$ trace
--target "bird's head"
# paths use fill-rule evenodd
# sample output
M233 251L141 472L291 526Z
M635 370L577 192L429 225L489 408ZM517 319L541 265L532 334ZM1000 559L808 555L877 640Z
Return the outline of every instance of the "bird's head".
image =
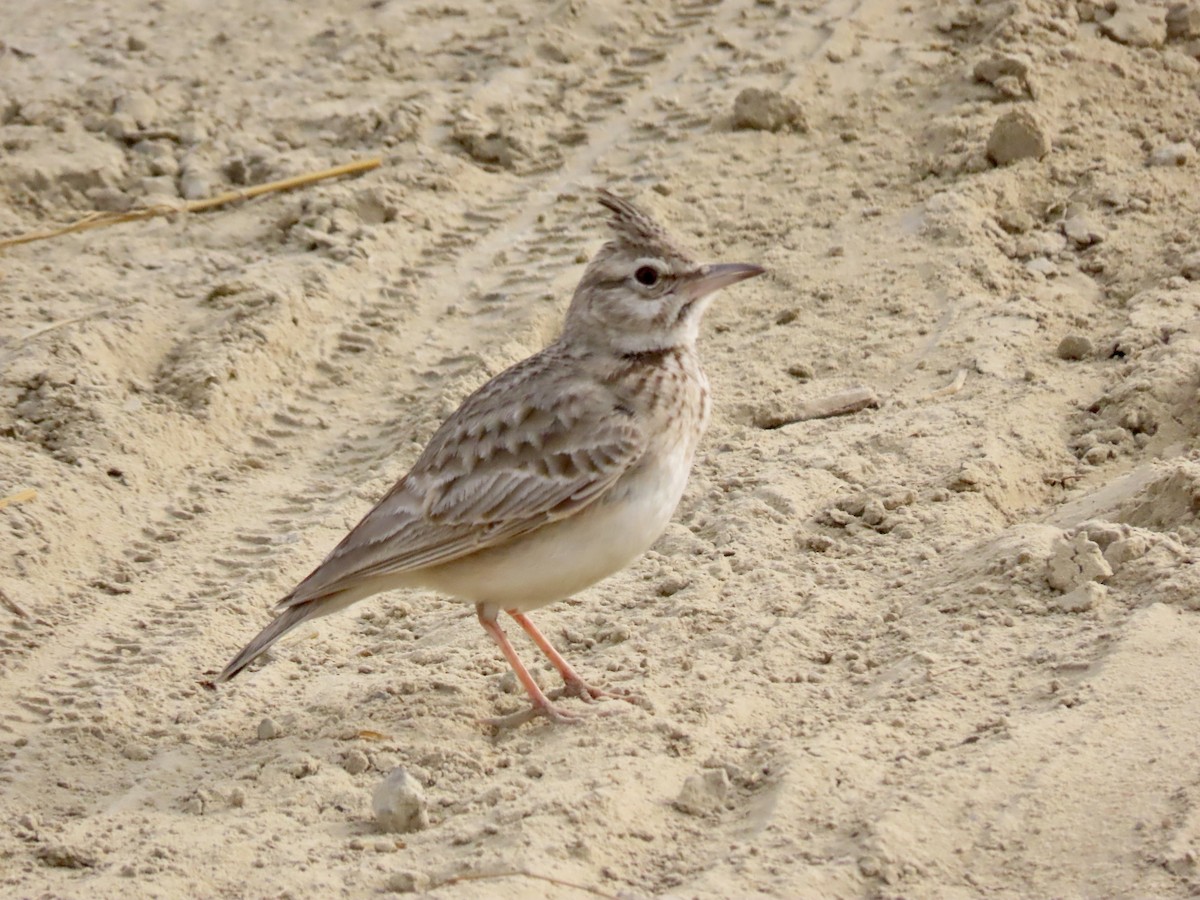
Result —
M568 310L564 334L587 343L598 343L623 354L638 353L694 345L704 311L717 290L763 273L761 266L740 263L700 264L659 223L633 204L601 189L598 200L609 212L613 238L598 251L586 268Z

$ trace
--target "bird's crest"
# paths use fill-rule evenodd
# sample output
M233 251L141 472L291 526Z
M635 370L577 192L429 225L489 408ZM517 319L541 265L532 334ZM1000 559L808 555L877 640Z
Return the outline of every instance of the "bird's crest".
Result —
M612 213L609 223L615 234L617 242L624 244L637 252L649 252L668 257L690 258L690 254L685 251L666 230L647 213L629 201L619 197L604 189L599 189L598 194L599 203Z

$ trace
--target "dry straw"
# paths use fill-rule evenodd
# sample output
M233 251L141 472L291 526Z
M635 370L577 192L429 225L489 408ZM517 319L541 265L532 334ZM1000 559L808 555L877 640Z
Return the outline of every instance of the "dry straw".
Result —
M58 228L0 239L0 250L17 245L58 237L67 234L128 222L181 213L202 212L240 201L248 200L265 194L295 189L323 180L365 172L379 167L383 161L379 157L353 162L327 169L224 193L210 198L179 204L162 204L121 212L94 212L72 223Z
M30 501L36 498L37 494L36 489L25 489L6 497L0 498L0 510L10 505Z

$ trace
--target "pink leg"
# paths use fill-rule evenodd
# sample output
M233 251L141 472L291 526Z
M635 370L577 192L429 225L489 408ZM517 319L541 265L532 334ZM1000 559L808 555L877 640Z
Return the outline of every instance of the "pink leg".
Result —
M477 614L480 624L500 648L518 679L533 701L533 715L543 715L555 722L568 722L575 721L577 717L560 710L552 704L534 680L519 658L494 616L485 615L483 604L477 604ZM511 724L506 721L499 721L493 724ZM523 722L525 717L519 716L516 718ZM520 724L515 719L512 724Z
M572 696L578 696L585 700L593 700L602 697L612 697L629 700L629 696L619 691L609 691L593 687L584 681L550 643L547 639L523 613L507 609L508 614L524 630L560 673L566 686L565 693Z

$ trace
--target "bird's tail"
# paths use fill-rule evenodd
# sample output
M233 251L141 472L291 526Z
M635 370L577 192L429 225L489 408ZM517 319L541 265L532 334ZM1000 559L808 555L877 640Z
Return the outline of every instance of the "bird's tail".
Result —
M288 608L279 615L256 636L246 647L242 649L213 681L219 683L227 681L234 677L285 634L306 620L324 612L315 610L316 604L308 603Z
M292 599L294 593L280 601L276 608L284 607L277 617L258 634L224 669L212 682L217 684L230 680L285 634L305 621L325 616L339 611L377 590L361 587L357 589L344 590L295 603Z

